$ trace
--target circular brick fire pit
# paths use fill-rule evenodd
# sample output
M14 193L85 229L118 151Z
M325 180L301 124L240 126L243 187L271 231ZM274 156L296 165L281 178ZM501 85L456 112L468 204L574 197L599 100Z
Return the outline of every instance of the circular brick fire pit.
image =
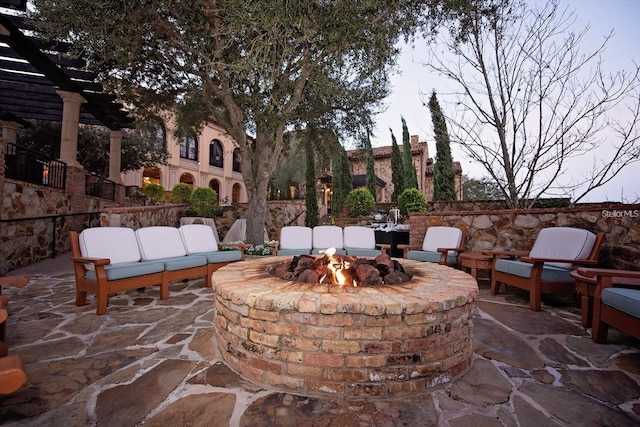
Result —
M267 270L271 264L290 261L292 257L266 257L262 259L231 263L212 274L215 293L215 334L223 359L233 371L267 388L285 389L300 394L352 397L373 396L388 397L418 394L430 387L451 381L469 368L473 358L472 335L472 307L478 290L476 281L466 273L436 264L402 260L402 265L414 278L402 285L385 285L353 288L336 285L295 283L274 277Z

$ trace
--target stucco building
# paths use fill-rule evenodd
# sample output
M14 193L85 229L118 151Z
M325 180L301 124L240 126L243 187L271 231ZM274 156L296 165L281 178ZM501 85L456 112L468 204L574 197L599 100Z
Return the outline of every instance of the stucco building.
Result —
M428 201L433 200L434 159L429 157L428 146L426 142L420 142L417 135L413 135L410 139L413 163L416 169L418 181L418 189L424 194ZM377 178L376 200L380 203L391 203L391 196L394 190L394 185L392 181L391 152L392 146L386 146L373 148L374 160L374 171ZM351 150L346 152L350 161L352 174L354 178L354 187L366 186L366 160L362 150ZM458 200L462 200L462 170L460 162L453 162ZM400 151L403 152L403 146L399 145Z
M167 165L143 169L122 174L122 181L125 185L143 187L149 183L161 184L168 192L178 183L188 183L192 188L209 187L216 191L221 205L232 203L245 203L248 199L241 171L239 150L230 135L222 128L212 123L205 124L199 135L192 137L175 138L172 131L175 125L172 117L169 116L157 121L155 131L159 147L165 147L170 155Z

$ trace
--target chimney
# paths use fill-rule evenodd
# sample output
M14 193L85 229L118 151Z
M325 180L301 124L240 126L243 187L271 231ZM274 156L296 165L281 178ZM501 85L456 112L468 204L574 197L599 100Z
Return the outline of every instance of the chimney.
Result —
M419 138L418 135L411 135L410 139L410 143L413 144L417 144L419 142Z

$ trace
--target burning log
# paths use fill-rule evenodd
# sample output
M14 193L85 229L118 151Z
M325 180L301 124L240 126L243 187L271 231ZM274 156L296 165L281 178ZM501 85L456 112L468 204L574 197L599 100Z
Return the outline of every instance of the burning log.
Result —
M352 256L336 255L329 250L324 255L318 256L305 255L295 256L289 264L281 264L273 267L272 274L283 279L306 283L325 283L350 286L372 286L386 284L398 284L408 281L411 277L398 261L392 259L386 254L380 255L374 259L359 258Z

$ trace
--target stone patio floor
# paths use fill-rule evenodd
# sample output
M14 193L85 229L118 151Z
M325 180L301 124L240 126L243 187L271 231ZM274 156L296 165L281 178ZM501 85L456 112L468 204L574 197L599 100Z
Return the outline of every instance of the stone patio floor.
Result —
M491 297L488 285L482 282L474 316L475 359L471 369L455 381L417 397L392 400L371 399L342 401L262 389L247 382L223 365L212 333L213 291L203 287L204 279L173 283L169 300L159 301L157 287L111 296L106 316L96 316L93 296L88 306L74 306L74 280L68 253L10 273L31 275L31 282L22 289L4 287L3 293L10 298L8 329L9 354L19 354L24 361L29 382L14 395L0 397L0 424L8 426L361 426L636 426L640 425L640 341L611 329L607 346L594 344L580 322L580 311L568 300L547 301L541 313L528 310L527 295L514 291Z

